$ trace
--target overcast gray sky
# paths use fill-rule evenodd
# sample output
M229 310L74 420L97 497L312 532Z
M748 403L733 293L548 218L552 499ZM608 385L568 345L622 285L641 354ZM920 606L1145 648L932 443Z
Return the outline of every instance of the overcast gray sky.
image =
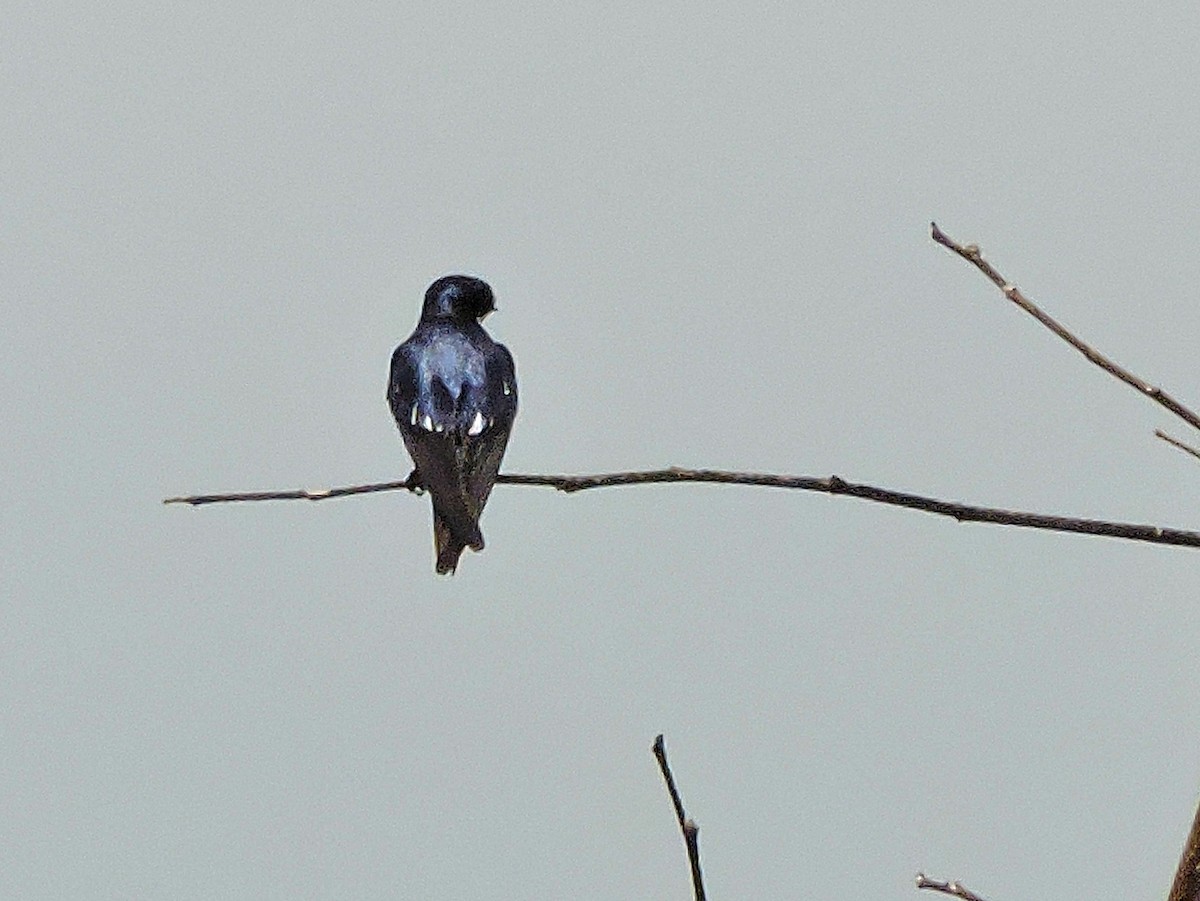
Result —
M685 464L843 477L967 502L1200 528L1200 467L1151 436L1169 416L1085 362L927 237L929 220L971 242L1052 313L1146 378L1200 403L1196 370L1200 141L1200 13L1194 3L843 3L748 4L23 4L7 11L0 39L3 502L0 506L0 896L7 898L688 898L683 848L649 746L662 731L701 843L711 898L913 898L917 870L961 880L993 900L1163 897L1200 790L1198 552L953 522L837 497L718 486L637 487L566 496L535 488L498 487L484 517L487 551L466 555L455 579L434 577L428 499L402 495L189 509L158 504L179 492L321 486L405 477L410 467L383 398L389 352L411 331L426 284L454 270L488 278L501 308L488 325L516 356L523 402L506 463L511 472L577 472Z

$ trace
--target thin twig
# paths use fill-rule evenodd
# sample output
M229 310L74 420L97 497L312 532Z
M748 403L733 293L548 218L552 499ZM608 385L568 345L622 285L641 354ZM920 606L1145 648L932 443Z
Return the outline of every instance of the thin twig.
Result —
M706 901L700 865L698 839L698 825L686 816L683 805L667 761L663 735L659 734L655 739L652 749L657 760L671 798L686 847L691 871L695 901Z
M922 873L918 873L916 877L916 888L921 889L926 889L954 896L965 901L984 901L983 898L956 881L946 882L928 878Z
M1059 516L967 505L846 481L837 476L823 478L760 473L671 468L663 470L636 471L583 475L545 475L501 474L497 481L501 484L551 487L570 493L596 488L657 483L700 482L794 489L850 496L873 502L920 510L964 522L977 522L1092 535L1175 546L1200 547L1200 532L1148 525ZM166 498L163 503L196 506L227 502L304 499L315 501L350 495L417 488L410 480L320 489L200 495Z
M1051 331L1079 351L1091 362L1158 403L1196 429L1200 430L1200 416L1158 387L1151 385L1103 355L1080 339L1024 296L1018 288L1011 283L984 259L978 246L974 244L961 245L941 231L936 223L931 223L931 235L934 241L949 249L975 266L1001 290L1008 299L1031 315Z
M171 497L163 499L162 504L186 504L192 506L198 506L219 503L302 499L316 501L353 495L400 490L418 491L420 487L415 484L410 476L407 480L329 488L286 490L274 490Z
M1197 458L1200 458L1200 450L1184 442L1165 433L1161 430L1156 429L1154 433L1156 437L1160 438L1169 444Z

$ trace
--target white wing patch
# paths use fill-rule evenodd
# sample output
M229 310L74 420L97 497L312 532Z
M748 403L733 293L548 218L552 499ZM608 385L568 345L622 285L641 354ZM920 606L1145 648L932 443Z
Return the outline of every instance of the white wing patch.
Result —
M467 432L468 436L477 436L483 432L485 425L481 412L477 411Z

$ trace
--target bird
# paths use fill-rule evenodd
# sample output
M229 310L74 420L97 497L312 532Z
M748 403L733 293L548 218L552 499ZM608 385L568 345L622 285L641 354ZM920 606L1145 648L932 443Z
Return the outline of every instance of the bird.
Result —
M408 483L429 493L432 502L436 573L453 574L465 547L480 552L485 545L478 521L496 481L516 415L518 403L515 363L508 349L490 337L480 322L495 309L493 290L484 280L466 275L448 275L435 280L426 291L415 332L393 352L386 397L414 467Z

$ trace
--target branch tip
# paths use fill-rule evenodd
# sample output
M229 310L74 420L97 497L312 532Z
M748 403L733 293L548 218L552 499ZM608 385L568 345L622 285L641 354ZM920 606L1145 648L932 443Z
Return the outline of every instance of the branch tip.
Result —
M978 246L974 244L961 245L939 230L934 230L934 240L945 246L970 263L1002 291L1005 297L1037 320L1045 327L1085 356L1092 363L1156 402L1193 427L1200 431L1200 416L1157 386L1152 385L1097 351L1023 295L1021 291L984 259Z
M685 844L692 878L695 901L705 901L705 892L699 858L698 825L686 814L667 760L663 735L659 734L655 739L652 747L669 794Z
M948 882L929 878L923 873L918 873L916 877L916 888L920 890L926 889L956 897L963 901L984 901L984 899L957 881Z
M1197 448L1169 435L1161 430L1156 429L1154 433L1156 437L1196 458L1200 459L1200 449Z

